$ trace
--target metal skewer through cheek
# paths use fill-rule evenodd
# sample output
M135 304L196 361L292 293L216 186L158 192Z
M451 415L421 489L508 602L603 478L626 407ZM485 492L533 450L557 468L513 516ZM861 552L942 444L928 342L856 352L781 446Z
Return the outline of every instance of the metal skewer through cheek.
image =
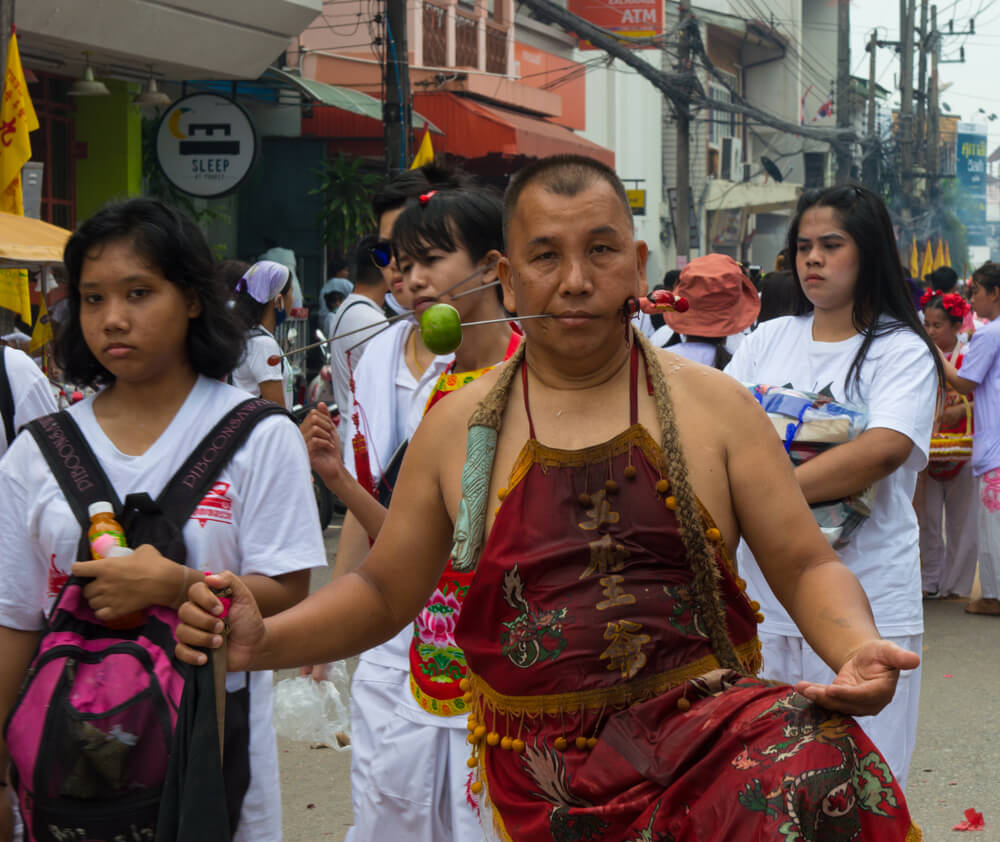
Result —
M391 317L380 323L375 323L330 337L325 340L313 343L291 350L279 355L273 355L267 359L268 365L277 365L283 358L315 348L352 335L372 330L380 325L380 329L366 337L351 347L348 351L353 350L388 328L397 321L413 314L414 310L408 310ZM441 293L438 298L448 297L452 300L483 291L499 284L499 280L453 295L448 295L451 291L492 270L496 267L495 263L488 266L478 268L472 273L461 279Z

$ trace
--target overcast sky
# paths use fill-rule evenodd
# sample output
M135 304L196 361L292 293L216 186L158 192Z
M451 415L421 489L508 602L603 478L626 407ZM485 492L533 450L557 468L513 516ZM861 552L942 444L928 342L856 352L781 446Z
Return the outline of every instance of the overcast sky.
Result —
M939 80L942 87L950 82L952 86L941 92L939 100L965 121L986 123L989 127L991 153L1000 143L1000 118L990 123L985 116L994 113L1000 117L1000 86L998 82L996 52L1000 47L1000 0L938 0L938 29L947 33L948 19L954 19L955 32L969 30L969 17L975 17L976 36L943 36L941 59L959 59L959 47L965 47L965 64L943 64L939 65ZM879 39L886 40L899 40L898 0L883 0L879 2L853 0L851 4L851 62L853 75L868 77L868 55L865 48L870 32L878 26ZM899 103L898 86L900 64L898 55L892 49L879 49L876 74L878 83L894 92L891 101L894 106ZM920 0L916 0L918 26ZM914 67L915 77L917 64L915 56Z

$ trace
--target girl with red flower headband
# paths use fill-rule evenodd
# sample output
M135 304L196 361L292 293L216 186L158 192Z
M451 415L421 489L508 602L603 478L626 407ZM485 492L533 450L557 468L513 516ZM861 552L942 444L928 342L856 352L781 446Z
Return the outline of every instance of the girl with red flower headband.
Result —
M969 595L974 578L978 553L976 524L975 485L971 464L966 460L930 461L926 472L924 492L918 506L923 589L925 598ZM921 298L925 328L945 359L957 369L961 368L967 344L960 339L963 321L970 309L968 302L957 293L943 293L939 290L927 290ZM970 434L972 425L964 400L949 387L946 403L938 419L941 433ZM942 530L942 515L946 524Z
M1000 487L1000 384L1000 367L997 363L1000 345L1000 263L987 262L974 272L970 284L970 301L977 315L989 322L976 330L965 353L961 373L948 361L944 366L948 385L960 394L969 395L975 390L974 420L976 429L972 450L971 471L979 480L978 519L979 566L982 597L967 604L966 611L975 614L1000 615Z

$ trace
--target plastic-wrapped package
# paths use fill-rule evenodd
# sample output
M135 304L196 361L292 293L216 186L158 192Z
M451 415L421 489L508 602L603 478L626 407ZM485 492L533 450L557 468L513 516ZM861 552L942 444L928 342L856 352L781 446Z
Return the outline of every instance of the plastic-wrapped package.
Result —
M867 413L864 408L847 403L836 402L830 396L799 391L789 388L756 384L747 386L768 415L794 465L799 465L834 446L854 439L866 429ZM859 492L838 500L811 504L811 509L821 530L831 545L837 548L844 546L852 534L870 515L875 496L875 484Z
M279 681L274 688L274 706L273 721L277 735L293 740L308 742L314 745L323 745L339 750L349 749L349 744L343 745L343 735L348 735L350 730L349 695L349 678L345 662L340 661L327 665L327 680L317 681L310 677L300 676Z

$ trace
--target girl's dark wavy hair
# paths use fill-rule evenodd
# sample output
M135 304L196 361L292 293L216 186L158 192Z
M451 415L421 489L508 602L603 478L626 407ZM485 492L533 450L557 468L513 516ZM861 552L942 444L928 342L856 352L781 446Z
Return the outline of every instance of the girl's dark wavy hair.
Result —
M98 258L102 248L112 242L129 242L138 256L183 291L194 291L201 304L201 314L188 322L187 353L193 367L199 373L212 378L223 378L236 367L243 352L243 329L226 303L231 293L216 275L214 259L202 233L192 220L165 202L148 198L137 198L110 204L81 224L68 241L64 251L64 263L67 271L69 316L55 344L56 358L68 381L84 385L97 386L114 382L114 375L99 363L85 342L80 321L80 281L85 260Z
M503 205L501 195L493 189L481 187L474 190L467 189L441 190L425 200L411 200L394 224L392 234L392 247L398 258L401 253L421 260L432 248L451 253L465 248L473 263L480 261L492 250L503 252ZM502 293L497 286L498 297L502 299Z
M834 211L841 226L852 238L859 252L859 272L855 288L852 316L853 326L864 337L845 378L845 391L858 386L861 368L875 338L910 329L925 343L934 362L940 389L944 383L944 371L935 346L918 317L904 274L891 221L885 205L879 196L865 187L849 184L807 191L801 196L787 235L786 253L792 256L789 267L798 285L797 311L804 313L812 311L814 307L803 292L795 258L797 253L799 228L803 214L814 207L829 207Z
M970 281L970 288L972 284L984 287L988 291L1000 288L1000 263L997 262L987 261L974 271Z

